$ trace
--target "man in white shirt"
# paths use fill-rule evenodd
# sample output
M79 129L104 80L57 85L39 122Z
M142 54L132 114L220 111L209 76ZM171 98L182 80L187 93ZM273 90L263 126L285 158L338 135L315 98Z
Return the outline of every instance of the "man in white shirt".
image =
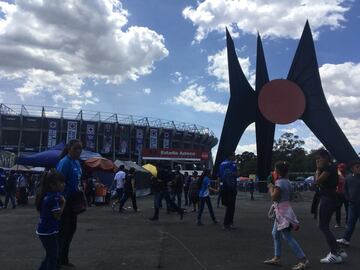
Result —
M124 189L124 183L126 175L124 165L120 165L118 172L115 174L114 181L112 185L113 186L116 182L116 190L117 200L112 203L112 208L114 209L117 203L119 203L122 198Z

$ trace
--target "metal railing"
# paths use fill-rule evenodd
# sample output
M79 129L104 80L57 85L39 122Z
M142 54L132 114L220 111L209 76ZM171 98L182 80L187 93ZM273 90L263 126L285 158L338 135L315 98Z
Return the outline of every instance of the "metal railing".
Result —
M194 124L150 117L131 115L109 112L100 112L88 110L76 110L71 108L67 108L48 106L24 105L22 104L8 104L0 103L0 114L7 115L17 115L52 118L61 118L75 120L80 120L113 123L134 125L139 126L160 128L169 129L188 132L215 137L214 133L208 128Z

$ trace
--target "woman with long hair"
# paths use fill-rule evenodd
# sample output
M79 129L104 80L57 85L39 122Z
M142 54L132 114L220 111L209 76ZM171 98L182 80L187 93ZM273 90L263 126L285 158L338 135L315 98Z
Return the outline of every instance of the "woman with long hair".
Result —
M71 242L76 230L77 224L77 214L74 210L76 199L79 195L80 189L82 171L81 166L79 161L82 150L81 140L70 140L64 149L59 162L57 165L57 170L65 176L65 186L63 194L67 202L67 203L60 221L59 242L59 260L58 262L60 266L75 266L69 262L69 250Z
M277 266L281 265L281 257L282 253L281 246L281 239L285 239L299 260L298 264L294 265L291 269L295 270L299 270L308 268L309 262L302 249L291 233L291 230L299 230L299 223L293 210L290 203L292 190L291 184L288 178L289 164L285 161L278 161L275 165L275 171L279 177L274 184L269 182L268 187L271 198L274 202L269 213L269 216L274 219L272 234L274 241L274 257L263 262L268 265L273 265Z

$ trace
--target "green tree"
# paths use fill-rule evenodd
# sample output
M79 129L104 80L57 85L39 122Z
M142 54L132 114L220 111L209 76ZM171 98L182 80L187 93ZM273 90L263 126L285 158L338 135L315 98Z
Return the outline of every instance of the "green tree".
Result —
M242 176L247 176L250 174L255 174L257 169L257 156L252 152L251 152L246 151L241 154L236 156L236 157L238 164L238 168Z
M291 165L290 170L298 172L302 171L306 171L307 163L306 159L307 153L303 147L305 143L304 141L300 139L298 135L294 135L294 134L290 132L285 132L287 133L282 134L279 139L274 141L273 150L273 156L272 160L274 164L277 160L283 160L289 162Z

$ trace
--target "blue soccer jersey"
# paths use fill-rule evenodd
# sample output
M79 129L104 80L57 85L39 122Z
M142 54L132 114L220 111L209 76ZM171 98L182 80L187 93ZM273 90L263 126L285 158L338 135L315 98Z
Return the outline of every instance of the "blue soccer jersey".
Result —
M59 232L59 220L54 217L54 212L58 211L62 208L60 203L61 197L60 193L56 192L49 192L45 194L45 195L42 202L40 214L40 219L36 233L39 235L50 235L55 234Z

